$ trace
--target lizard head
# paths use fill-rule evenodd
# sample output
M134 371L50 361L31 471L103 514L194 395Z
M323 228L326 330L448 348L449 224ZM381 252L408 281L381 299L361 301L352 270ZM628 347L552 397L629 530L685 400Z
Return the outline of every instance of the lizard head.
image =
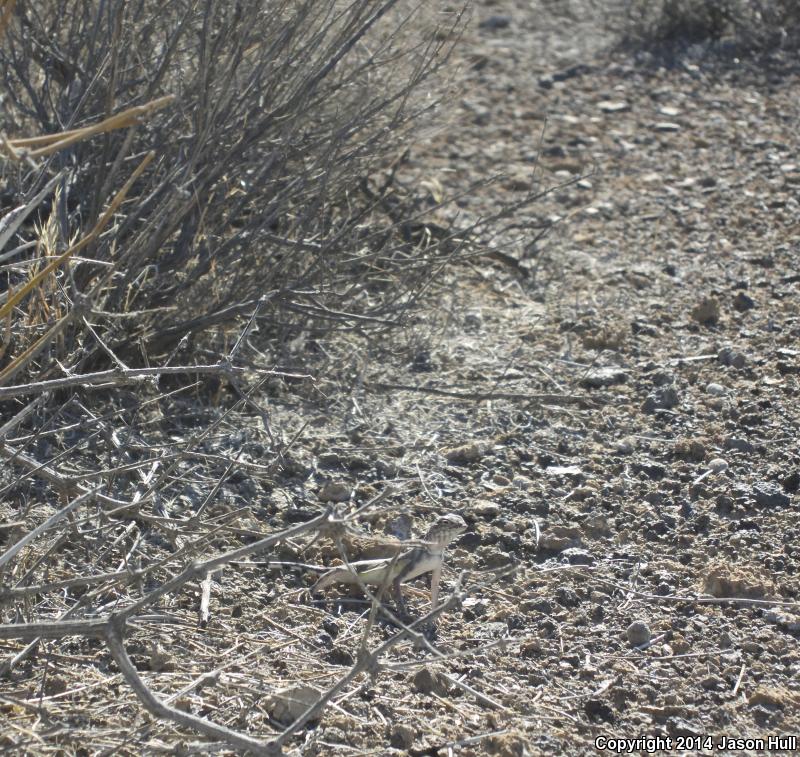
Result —
M457 514L448 514L438 518L431 526L424 537L424 541L437 544L444 547L467 529L467 523Z

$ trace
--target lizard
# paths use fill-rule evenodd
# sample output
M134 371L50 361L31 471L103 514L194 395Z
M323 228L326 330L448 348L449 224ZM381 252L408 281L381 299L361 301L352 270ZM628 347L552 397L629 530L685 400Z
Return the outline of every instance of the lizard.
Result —
M404 612L404 605L400 588L400 584L431 571L431 605L434 610L438 600L439 584L442 570L444 551L448 544L466 530L467 524L459 515L451 513L440 517L433 523L422 539L423 545L414 547L394 558L362 561L351 563L352 570L347 567L333 569L324 574L309 590L312 594L335 583L355 585L363 584L377 586L392 585L400 608Z

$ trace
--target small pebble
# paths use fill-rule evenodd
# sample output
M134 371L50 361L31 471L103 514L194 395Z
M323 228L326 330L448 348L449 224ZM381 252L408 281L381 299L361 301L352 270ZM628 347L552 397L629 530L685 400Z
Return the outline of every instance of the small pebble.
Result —
M747 362L746 358L743 354L736 352L730 347L724 347L718 352L717 359L722 365L731 366L738 369L744 368Z
M629 625L626 631L626 635L629 642L632 646L640 646L648 643L651 638L651 631L647 623L640 621L635 621Z
M676 389L672 386L662 386L649 395L645 400L642 406L642 411L649 414L659 410L669 410L677 406L680 402L680 398Z
M508 28L512 22L512 17L508 15L495 14L490 16L479 23L479 28L484 29L492 30Z
M560 554L561 559L566 561L572 565L592 565L594 561L593 555L586 550L575 547L571 547L563 550Z
M727 392L726 388L720 384L711 382L706 387L706 393L715 396L724 396Z
M719 322L721 311L720 304L714 297L706 297L697 304L691 311L691 317L700 324L713 325Z
M735 296L733 302L733 308L739 312L745 312L755 307L755 301L744 292L740 291Z
M323 502L344 502L349 500L351 495L352 490L350 486L343 482L331 481L327 481L318 492L318 498Z
M728 469L728 462L721 458L715 458L710 461L708 465L711 472L716 473L720 473Z
M624 101L602 101L597 104L599 110L605 113L615 113L629 110L630 107L628 103Z
M276 692L267 700L267 710L274 719L285 724L291 724L311 706L317 702L321 696L321 692L312 686L303 684ZM320 712L314 719L318 720L321 714Z

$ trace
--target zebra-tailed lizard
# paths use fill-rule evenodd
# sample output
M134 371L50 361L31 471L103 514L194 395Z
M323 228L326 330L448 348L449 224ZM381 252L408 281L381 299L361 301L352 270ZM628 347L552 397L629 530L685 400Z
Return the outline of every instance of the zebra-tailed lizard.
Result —
M354 585L393 586L399 607L404 608L400 586L404 582L429 572L432 572L431 587L432 610L437 606L439 584L442 570L444 551L448 544L466 530L467 525L461 517L455 514L448 514L438 518L429 529L421 541L425 544L413 548L395 558L354 562L348 567L334 569L324 574L310 589L311 594L336 583Z

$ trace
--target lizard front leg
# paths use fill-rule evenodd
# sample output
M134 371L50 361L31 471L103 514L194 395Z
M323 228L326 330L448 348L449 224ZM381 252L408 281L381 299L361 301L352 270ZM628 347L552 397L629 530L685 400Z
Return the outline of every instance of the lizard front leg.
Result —
M432 612L436 608L438 599L439 587L442 570L442 563L440 562L433 568L431 576L431 608Z

